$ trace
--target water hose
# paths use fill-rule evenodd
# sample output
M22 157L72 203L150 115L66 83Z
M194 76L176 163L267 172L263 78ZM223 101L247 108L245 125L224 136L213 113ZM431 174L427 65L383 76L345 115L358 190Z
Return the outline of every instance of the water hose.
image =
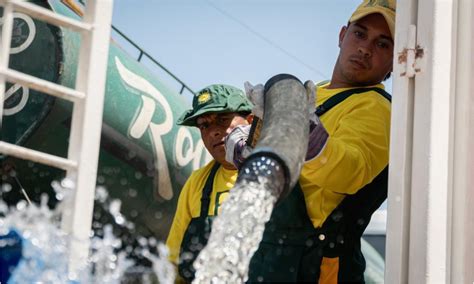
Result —
M255 148L242 165L237 182L242 180L255 181L261 176L271 176L271 182L267 187L280 200L287 196L297 181L302 167L307 149L309 124L308 99L305 87L296 77L288 74L280 74L273 77L266 82L264 89L264 115L259 138Z

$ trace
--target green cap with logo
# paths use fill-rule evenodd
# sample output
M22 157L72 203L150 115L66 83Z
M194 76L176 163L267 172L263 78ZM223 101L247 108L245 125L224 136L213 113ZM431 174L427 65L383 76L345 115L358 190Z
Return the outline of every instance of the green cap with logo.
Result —
M177 125L196 126L196 119L203 114L212 113L246 112L251 112L253 106L249 100L246 97L243 91L233 86L220 84L214 84L216 85L211 85L199 91L193 98L193 108L184 112L178 120Z

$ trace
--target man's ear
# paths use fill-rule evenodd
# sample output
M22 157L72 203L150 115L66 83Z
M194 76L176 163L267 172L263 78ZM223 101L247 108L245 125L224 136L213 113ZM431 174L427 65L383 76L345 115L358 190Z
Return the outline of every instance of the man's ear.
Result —
M246 119L250 125L251 124L252 124L254 117L254 115L253 114L249 114L246 118Z
M339 36L338 48L339 46L340 48L344 37L347 31L348 27L349 26L343 26L340 31Z

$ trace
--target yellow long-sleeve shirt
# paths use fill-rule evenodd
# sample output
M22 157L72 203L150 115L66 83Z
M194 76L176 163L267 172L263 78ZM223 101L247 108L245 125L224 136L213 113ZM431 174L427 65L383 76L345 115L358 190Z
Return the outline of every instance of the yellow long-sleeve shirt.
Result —
M363 93L355 94L335 106L328 112L320 118L329 135L329 138L325 147L318 157L305 163L302 169L299 181L305 198L308 214L315 228L321 226L328 216L347 194L353 194L370 182L387 166L389 155L390 127L390 102L374 90ZM348 89L327 89L327 84L317 88L317 105L321 104L334 95ZM382 84L370 87L384 88Z
M346 194L352 194L373 180L388 164L390 124L390 103L375 90L351 96L334 107L320 118L330 136L324 149L318 157L305 163L302 169L299 181L303 192L309 217L315 227L320 227L332 211L342 200ZM184 186L179 197L177 209L167 242L170 252L170 260L177 264L181 243L185 232L192 218L198 217L200 213L200 201L203 188L214 162L211 163L193 173ZM221 167L216 174L213 191L211 196L209 216L216 215L220 205L225 199L229 190L233 187L237 177L237 171L226 170ZM320 105L334 95L348 89L327 89L327 84L318 87L316 105ZM370 87L384 88L382 84Z

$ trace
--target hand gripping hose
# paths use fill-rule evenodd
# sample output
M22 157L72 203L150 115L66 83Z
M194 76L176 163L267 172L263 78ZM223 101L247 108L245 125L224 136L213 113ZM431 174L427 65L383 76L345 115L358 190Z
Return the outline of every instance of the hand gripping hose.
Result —
M287 196L297 181L302 167L307 149L308 141L309 118L308 109L308 99L305 87L296 77L288 74L280 74L273 77L266 82L264 89L264 111L263 124L255 148L244 162L239 173L237 184L243 180L252 181L257 181L258 177L265 176L269 177L271 181L268 185L268 189L280 200Z

